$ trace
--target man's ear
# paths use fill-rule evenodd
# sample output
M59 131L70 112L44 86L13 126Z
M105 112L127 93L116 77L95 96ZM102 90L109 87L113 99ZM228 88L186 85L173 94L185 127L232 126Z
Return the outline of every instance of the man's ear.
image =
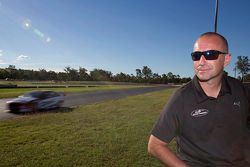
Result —
M230 55L229 53L225 55L224 66L225 68L231 61L231 53Z

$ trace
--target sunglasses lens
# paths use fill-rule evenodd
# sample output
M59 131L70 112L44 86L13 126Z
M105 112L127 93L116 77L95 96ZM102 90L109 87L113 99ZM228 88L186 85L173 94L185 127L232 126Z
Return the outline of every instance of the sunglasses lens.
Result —
M202 56L202 52L194 52L191 54L192 58L193 61L197 61L200 60L201 56Z
M204 52L205 59L208 60L216 60L218 57L220 53L220 52L212 50L210 51L208 51Z
M194 52L191 54L193 62L194 61L199 61L202 55L204 56L206 60L216 60L218 58L219 54L222 54L222 52L214 50L208 50L210 51L200 52Z

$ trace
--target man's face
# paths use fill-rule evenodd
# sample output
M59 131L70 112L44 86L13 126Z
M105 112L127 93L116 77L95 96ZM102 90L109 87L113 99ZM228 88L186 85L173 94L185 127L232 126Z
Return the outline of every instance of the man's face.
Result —
M204 56L202 55L199 61L193 61L193 62L195 73L199 79L199 80L204 81L210 81L214 79L221 78L219 77L223 74L224 66L226 66L230 61L230 55L228 54L220 54L217 60L206 60ZM197 40L194 46L194 53L195 51L199 51L201 52L211 50L215 50L228 53L225 46L221 39L216 36L203 36Z

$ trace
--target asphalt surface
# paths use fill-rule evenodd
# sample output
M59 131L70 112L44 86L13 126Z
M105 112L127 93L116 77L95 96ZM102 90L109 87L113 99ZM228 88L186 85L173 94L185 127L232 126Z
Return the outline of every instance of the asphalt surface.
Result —
M170 88L166 86L159 86L155 87L151 87L137 88L122 90L113 90L105 91L93 92L81 94L73 94L65 97L65 101L63 107L68 107L82 105L94 103L103 101L108 100L122 98L128 96L136 95L141 94L147 93L149 92L162 90L168 88Z
M128 89L116 90L100 91L96 92L67 94L67 96L65 96L65 100L63 105L62 107L66 108L70 108L74 106L84 105L89 104L96 103L108 100L121 98L134 95L143 94L149 92L157 91L169 88L169 86L158 86L156 87L150 87L136 88ZM7 111L6 104L6 102L11 99L0 99L0 120L4 120L17 117L19 116L23 116L23 115L11 113Z

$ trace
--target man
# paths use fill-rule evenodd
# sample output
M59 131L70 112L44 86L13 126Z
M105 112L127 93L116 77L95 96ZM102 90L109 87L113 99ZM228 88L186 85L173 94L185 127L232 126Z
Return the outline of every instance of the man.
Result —
M244 149L245 136L247 129L246 127L247 115L249 111L249 96L243 85L237 80L227 76L224 73L224 67L230 63L231 57L229 53L227 40L219 34L212 32L208 32L201 35L194 44L194 52L191 54L195 73L193 80L178 90L171 98L154 127L148 143L148 151L166 165L172 167L230 167L250 167L245 160ZM168 148L168 143L175 137L177 144L177 156Z

